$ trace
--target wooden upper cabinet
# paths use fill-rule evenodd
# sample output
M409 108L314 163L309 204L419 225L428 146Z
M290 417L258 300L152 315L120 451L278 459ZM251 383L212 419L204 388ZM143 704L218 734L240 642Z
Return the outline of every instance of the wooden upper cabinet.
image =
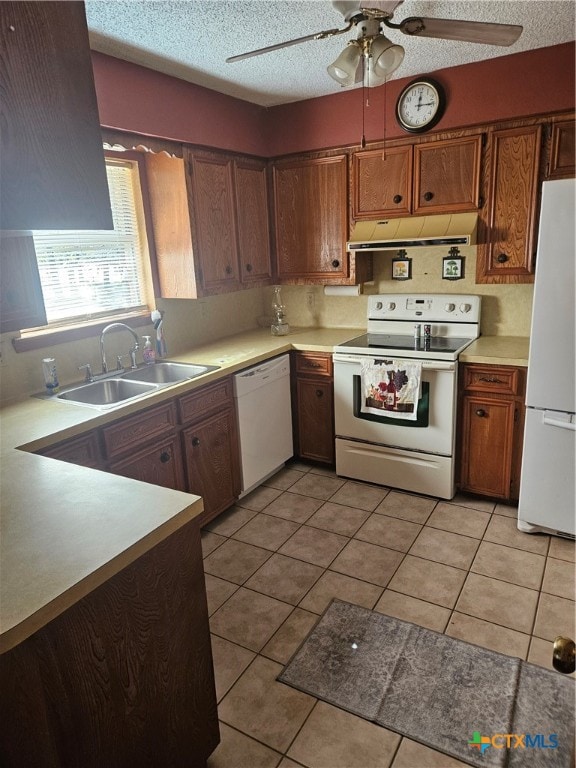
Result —
M61 229L113 229L112 219L84 6L83 2L0 2L0 89L1 93L0 188L0 230Z
M0 333L45 325L47 321L33 239L31 235L23 236L2 232L0 236Z
M480 195L480 175L482 140L481 134L472 136L414 145L414 171L413 210L414 214L472 211L479 209Z
M267 167L265 162L251 159L235 159L234 164L234 181L240 276L242 283L248 284L265 281L271 279L271 261L268 201Z
M346 243L348 234L347 217L347 155L277 161L273 168L277 271L279 279L285 282L302 279L312 282L316 280L336 282L348 279L348 255L346 251Z
M491 135L487 153L488 177L487 208L480 232L477 265L477 282L528 282L533 280L534 253L536 248L536 228L538 208L539 173L542 129L540 124L494 131Z
M412 147L408 145L386 149L380 149L357 152L353 156L353 189L352 202L353 218L357 220L406 215L411 212L412 176Z
M547 179L572 178L576 176L575 159L575 123L573 119L568 121L555 123L552 126L552 131L549 162L547 172Z

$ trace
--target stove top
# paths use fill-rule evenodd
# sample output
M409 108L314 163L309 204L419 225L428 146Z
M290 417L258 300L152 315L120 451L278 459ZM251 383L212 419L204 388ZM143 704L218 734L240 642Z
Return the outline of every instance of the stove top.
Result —
M419 353L432 352L438 352L457 353L474 340L470 338L454 337L431 337L429 343L422 338L417 340L407 335L397 335L372 333L367 333L339 345L342 348L351 347L355 348L359 347L377 350L386 349L396 351L406 351Z

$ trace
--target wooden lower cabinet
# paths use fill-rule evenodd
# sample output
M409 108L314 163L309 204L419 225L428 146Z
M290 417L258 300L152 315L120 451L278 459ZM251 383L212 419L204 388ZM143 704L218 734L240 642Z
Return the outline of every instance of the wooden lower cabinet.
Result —
M19 768L23 766L85 768L153 768L160 766L203 768L220 739L199 529L197 521L191 521L0 658L0 678L2 689L0 700L0 762L3 768Z
M110 464L109 471L116 474L168 488L184 491L186 490L179 439L177 434L167 439L146 447L138 451L132 451L129 457L121 461Z
M459 490L509 501L517 501L519 494L523 433L524 427L524 404L525 368L469 364L461 366L460 377L459 436Z
M327 464L334 464L335 456L335 447L333 395L333 378L332 355L321 353L295 352L292 361L292 382L295 447L295 455L301 458Z

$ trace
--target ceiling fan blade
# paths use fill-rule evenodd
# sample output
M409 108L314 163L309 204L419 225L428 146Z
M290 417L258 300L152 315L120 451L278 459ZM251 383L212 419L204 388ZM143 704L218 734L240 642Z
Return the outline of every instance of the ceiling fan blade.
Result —
M509 46L518 40L523 30L523 26L461 20L414 17L410 17L394 26L400 29L406 35L418 37L428 37L504 46Z
M249 52L226 58L226 63L231 63L269 52L278 50L312 40L322 39L344 33L351 29L352 25L351 22L348 26L342 29L333 29L324 31L294 39L273 45L254 50Z

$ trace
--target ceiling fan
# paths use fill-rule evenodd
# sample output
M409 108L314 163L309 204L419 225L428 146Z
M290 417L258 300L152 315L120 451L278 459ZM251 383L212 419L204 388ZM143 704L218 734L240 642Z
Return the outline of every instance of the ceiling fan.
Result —
M354 27L358 30L357 38L350 40L339 56L327 69L329 75L343 86L348 86L362 81L368 88L380 85L403 63L404 49L387 38L382 31L382 25L412 37L427 37L504 46L510 46L518 39L524 27L516 25L448 19L409 17L397 24L392 21L394 12L405 0L364 0L370 2L370 7L364 7L363 0L332 0L332 6L342 14L347 25L341 29L330 29L230 57L225 60L231 63L312 40L319 40L346 33Z

